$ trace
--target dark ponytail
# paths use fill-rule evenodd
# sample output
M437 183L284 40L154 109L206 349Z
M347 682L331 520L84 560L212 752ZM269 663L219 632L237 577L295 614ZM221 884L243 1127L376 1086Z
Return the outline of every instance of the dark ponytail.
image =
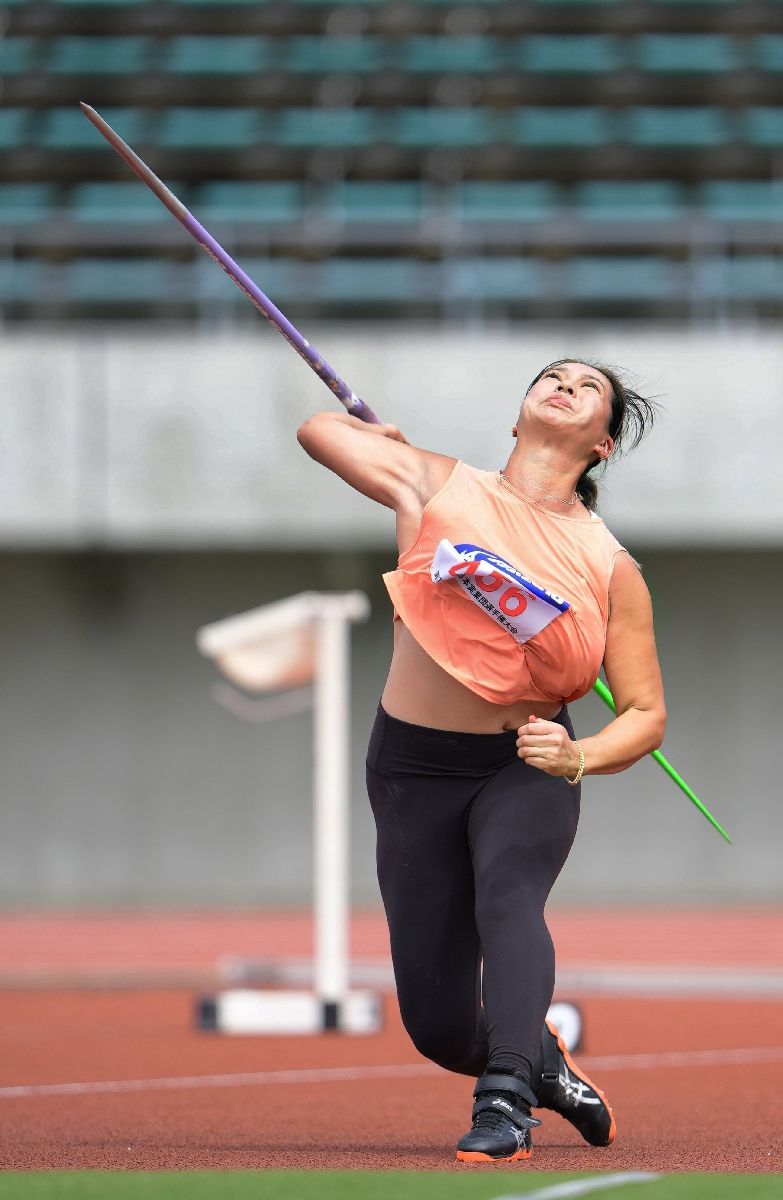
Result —
M528 391L550 370L570 362L580 363L598 371L608 379L612 388L610 417L607 431L615 443L611 457L635 448L653 425L658 405L651 399L647 399L626 385L616 369L593 361L576 357L561 359L549 364L541 370L529 386ZM597 458L587 465L576 483L575 492L585 507L592 511L596 511L599 492L598 485L590 472L603 461Z

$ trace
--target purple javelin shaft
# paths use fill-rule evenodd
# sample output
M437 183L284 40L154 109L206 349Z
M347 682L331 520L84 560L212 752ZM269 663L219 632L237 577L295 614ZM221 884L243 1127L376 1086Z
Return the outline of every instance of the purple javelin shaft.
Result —
M360 399L296 328L166 186L91 106L81 102L81 110L117 153L143 182L232 280L262 314L286 339L341 402L351 414L368 423L381 424L380 419L366 403Z

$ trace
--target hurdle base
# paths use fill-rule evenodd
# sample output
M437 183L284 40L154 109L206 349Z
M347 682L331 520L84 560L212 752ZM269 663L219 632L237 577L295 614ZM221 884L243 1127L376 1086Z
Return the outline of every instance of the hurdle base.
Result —
M383 1005L380 995L367 991L350 991L341 1002L323 1000L312 992L270 989L230 989L198 999L196 1009L196 1025L201 1030L233 1035L311 1035L327 1032L354 1034L371 1034L379 1032L383 1023Z

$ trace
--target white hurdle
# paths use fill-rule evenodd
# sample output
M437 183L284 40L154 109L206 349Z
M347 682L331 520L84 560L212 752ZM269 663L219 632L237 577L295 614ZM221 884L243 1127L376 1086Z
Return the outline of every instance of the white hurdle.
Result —
M314 828L314 973L312 990L298 991L257 988L231 988L199 1001L197 1017L199 1027L234 1034L302 1034L333 1030L351 1033L370 1033L381 1027L381 999L371 991L350 991L349 968L349 863L350 623L367 620L370 602L361 591L341 593L307 592L206 626L196 634L199 651L213 660L228 679L253 693L296 689L301 702L306 685L312 685L311 705L314 712L314 761L313 784ZM255 703L261 721L286 712L286 705L270 710L267 701L252 701L236 692L232 700L223 683L216 697L230 709L252 720Z

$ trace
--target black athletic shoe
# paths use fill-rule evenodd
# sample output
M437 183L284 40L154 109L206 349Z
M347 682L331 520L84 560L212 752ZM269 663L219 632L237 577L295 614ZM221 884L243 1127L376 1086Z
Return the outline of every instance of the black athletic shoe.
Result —
M480 1077L474 1090L475 1103L472 1112L472 1129L458 1141L456 1158L464 1162L509 1161L531 1158L532 1148L531 1130L542 1123L529 1115L530 1091L521 1081L510 1075L490 1074ZM517 1107L521 1096L522 1108Z
M548 1021L542 1036L543 1069L538 1091L538 1106L554 1110L570 1122L587 1142L594 1146L608 1146L615 1139L616 1127L613 1112L603 1092L595 1086L585 1073L577 1067L556 1027Z

